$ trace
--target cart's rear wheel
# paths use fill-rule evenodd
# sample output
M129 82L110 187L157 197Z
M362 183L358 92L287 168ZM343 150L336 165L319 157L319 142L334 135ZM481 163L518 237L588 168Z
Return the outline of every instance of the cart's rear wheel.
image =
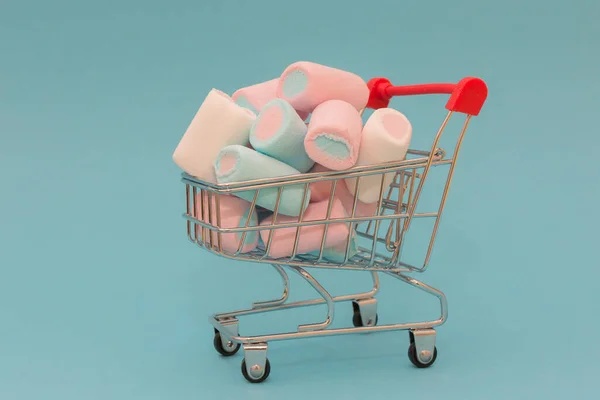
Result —
M263 369L259 365L252 367L256 369L257 373L255 374L258 376L251 376L248 372L246 364L246 360L244 359L241 365L241 370L244 377L248 382L253 383L260 383L266 380L270 373L270 363L267 358ZM262 371L259 370L262 369Z
M355 327L373 326L377 325L378 321L378 315L376 309L376 299L367 299L365 300L352 301L353 313L352 322Z
M362 317L359 311L354 311L352 321L354 326L357 327L361 327L365 326L363 324ZM377 325L378 321L378 314L376 314L374 323L366 326L373 326Z
M423 362L418 358L417 353L416 345L414 342L410 344L408 351L408 356L412 364L419 368L426 368L432 366L435 361L437 357L437 349L435 346L430 360L426 363Z
M213 344L217 352L226 357L235 355L239 350L241 346L239 343L234 343L230 341L224 341L219 331L215 329L215 334Z

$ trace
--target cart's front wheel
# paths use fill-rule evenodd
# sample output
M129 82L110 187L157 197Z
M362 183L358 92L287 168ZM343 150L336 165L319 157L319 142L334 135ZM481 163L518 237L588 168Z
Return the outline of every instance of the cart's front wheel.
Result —
M416 343L411 343L408 350L408 356L412 364L419 368L426 368L431 366L435 361L437 357L437 349L435 346L431 355L429 351L423 351L420 358L418 357L417 352ZM429 359L425 362L420 360L423 359Z
M251 367L249 372L246 364L246 360L244 359L241 365L241 370L244 377L248 382L253 383L260 383L266 380L270 373L270 363L268 359L266 359L264 367L263 366L255 365Z
M215 330L215 334L213 344L217 352L226 357L235 355L239 350L241 346L239 343L234 343L228 340L224 340L219 331Z

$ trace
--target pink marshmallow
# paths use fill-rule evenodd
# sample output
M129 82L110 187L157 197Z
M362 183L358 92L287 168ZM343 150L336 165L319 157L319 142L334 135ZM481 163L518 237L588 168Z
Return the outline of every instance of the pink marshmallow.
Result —
M348 189L346 184L343 180L339 180L336 186L336 192L334 196L339 199L340 199L343 205L348 216L352 215L352 211L354 203L354 196ZM377 215L377 202L373 203L364 203L359 200L357 203L354 216L357 217L371 217Z
M234 102L235 102L243 107L251 107L253 112L257 114L262 110L264 106L272 100L278 97L277 94L277 86L280 78L278 78L267 81L250 86L239 89L231 96ZM304 121L308 117L309 113L296 110L298 114Z
M321 104L313 111L304 142L306 152L313 161L333 170L344 170L354 166L358 158L361 139L362 119L358 111L349 103L339 100L330 100Z
M332 190L333 190L333 180L326 181L322 181L309 184L310 193L310 199L311 203L315 202L319 202L324 200L328 200ZM352 208L354 205L354 196L350 191L346 185L345 180L339 180L335 186L335 193L333 197L340 200L348 216L352 215ZM356 205L356 210L353 215L356 217L371 217L377 215L377 202L373 203L363 203L360 199ZM315 164L313 168L308 172L327 172L331 170L319 164Z
M310 114L310 113L302 111L296 110L296 111L300 118L304 121L307 119Z
M270 231L272 236L271 246L269 250L269 255L274 258L292 256L297 228L292 226L291 228L281 228L270 230L267 229L261 230L261 237L265 245L268 243ZM296 254L305 254L320 249L321 243L325 229L324 223L312 226L304 226L300 228L298 245ZM325 248L333 247L346 240L350 232L349 227L347 223L333 223L328 226L325 244ZM327 216L329 201L325 201L310 204L307 208L303 217L303 222L322 220ZM344 208L340 200L334 200L331 211L330 218L344 218L346 215ZM298 217L290 217L281 215L277 217L277 223L288 223L299 222ZM272 215L261 222L261 226L266 226L272 223Z
M319 202L328 199L331 191L332 185L332 180L326 180L309 184L310 194L310 202ZM317 163L313 167L308 173L314 173L327 172L331 170Z
M202 194L198 193L196 196L196 219L204 222L208 224L222 228L238 228L245 227L246 221L250 207L250 203L240 198L229 195L219 195L219 212L217 212L216 194L211 195L210 214L210 221L209 218L209 197L207 191ZM243 232L221 233L221 245L223 250L232 253L236 253L242 238ZM241 253L246 253L255 249L258 243L258 233L248 231L246 235ZM216 232L212 230L212 235L211 242L214 246L218 246L218 237ZM256 226L258 225L256 212L254 212L248 226ZM198 237L200 240L200 236L202 227L198 226ZM217 214L221 220L219 226L217 223ZM211 233L205 230L205 235L210 235ZM208 243L208 238L204 240ZM203 209L204 213L200 213Z
M297 110L311 112L320 104L329 100L343 100L349 103L357 110L361 110L366 106L369 96L369 90L364 80L356 74L342 70L311 62L301 61L290 65L284 71L279 79L277 87L277 96L286 100Z
M352 211L354 202L354 196L349 190L344 180L338 180L336 185L334 198L339 199L341 201L346 213L348 216L352 215ZM310 202L320 202L329 199L332 189L332 184L333 180L329 180L312 183L309 186L311 195ZM377 215L377 202L373 203L365 203L359 200L357 203L354 216L357 217L369 217ZM315 165L310 172L326 172L330 170L319 164L315 164Z

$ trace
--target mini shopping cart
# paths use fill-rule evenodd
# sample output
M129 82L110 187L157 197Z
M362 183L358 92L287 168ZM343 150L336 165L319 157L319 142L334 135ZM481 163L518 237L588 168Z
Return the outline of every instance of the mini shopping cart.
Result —
M481 79L468 77L455 84L450 83L403 86L393 86L386 78L375 78L369 81L370 96L367 108L375 109L387 106L393 96L432 94L450 94L446 107L448 112L437 133L429 151L409 150L405 158L398 161L323 173L311 173L271 179L264 179L228 184L213 184L197 180L186 173L182 173L182 181L185 185L187 234L190 240L209 252L234 260L271 264L281 277L284 289L281 297L272 301L255 302L250 309L215 314L210 317L210 322L214 327L214 347L222 356L233 356L243 345L244 357L241 366L242 375L251 383L263 382L269 375L271 367L267 355L268 341L382 331L408 330L410 341L408 357L417 368L431 367L437 356L435 327L444 323L447 317L447 300L442 292L410 276L411 273L421 273L427 269L461 145L471 117L478 115L487 97L487 87ZM378 326L377 304L375 296L379 289L378 272L394 277L439 299L441 314L436 320ZM297 331L257 336L241 336L238 329L238 317L255 314L321 304L326 304L327 314L325 321L297 326ZM272 225L263 226L247 226L227 229L220 225L220 197L239 192L255 191L248 216L258 208L256 203L260 189L279 189ZM296 223L278 223L276 217L283 188L289 185L303 185L305 195L310 183L331 181L331 190L326 218L318 221L302 221L302 213ZM369 292L334 297L308 272L309 268L368 271L372 277L373 287ZM272 233L266 243L247 253L241 252L246 236L265 229L297 228L292 256L274 259L269 255ZM414 218L434 218L433 227L424 261L416 266L403 261L403 243ZM328 226L334 223L347 223L360 239L358 253L350 255L350 240L347 241L344 262L331 262L323 257ZM447 165L448 171L440 202L435 211L417 213L416 208L431 168ZM382 177L376 214L366 217L355 216L361 178L374 175ZM357 188L351 215L346 218L331 219L331 209L337 184L348 178L355 178ZM306 301L288 302L289 282L286 270L296 273L313 287L321 298ZM318 254L296 254L302 227L323 225L321 247ZM451 157L438 144L450 119L455 114L463 114L464 121ZM331 329L336 302L353 302L353 327ZM236 233L240 238L237 251L229 252L222 249L222 235ZM393 179L389 187L384 187L384 176L392 174Z

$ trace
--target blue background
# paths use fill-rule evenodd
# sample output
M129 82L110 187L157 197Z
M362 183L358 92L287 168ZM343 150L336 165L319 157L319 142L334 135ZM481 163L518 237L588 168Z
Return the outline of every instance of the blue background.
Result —
M597 297L599 170L596 158L600 143L597 120L600 103L598 1L373 1L353 4L348 1L68 1L4 0L0 8L0 399L208 399L217 397L249 399L343 398L435 396L452 399L563 398L597 399L599 302ZM404 332L280 342L270 345L271 377L262 385L247 385L239 371L240 356L220 360L212 346L212 329L206 320L210 313L246 307L253 301L278 296L280 278L267 266L237 263L206 254L187 241L183 219L184 193L171 153L208 90L214 86L231 94L236 88L273 78L296 60L309 60L352 71L366 78L383 75L400 84L457 80L471 74L487 80L490 95L482 114L473 121L464 144L430 269L419 277L448 294L450 318L438 331L439 358L433 368L417 371L406 358L408 335ZM435 317L435 309L407 286L382 278L380 323ZM393 105L408 115L415 129L414 147L425 148L443 117L444 97L394 100ZM322 320L323 307L242 319L241 333L293 329L297 324ZM334 294L369 288L369 278L365 273L315 271ZM292 298L313 296L307 285L292 278ZM348 324L352 315L348 303L336 313L336 325Z

